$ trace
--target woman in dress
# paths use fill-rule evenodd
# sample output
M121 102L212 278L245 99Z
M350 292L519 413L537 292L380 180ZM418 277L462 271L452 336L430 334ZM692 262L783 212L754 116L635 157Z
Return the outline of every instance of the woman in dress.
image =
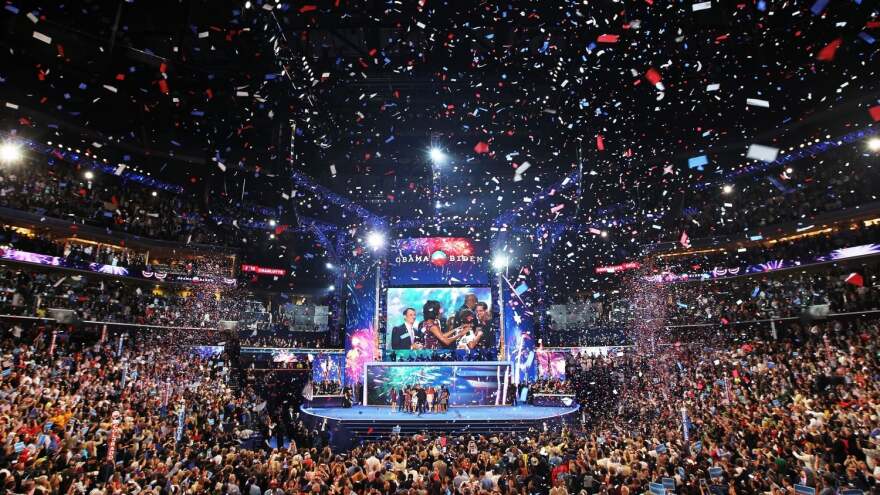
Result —
M396 413L398 404L397 403L397 390L393 388L392 388L390 392L391 411Z
M454 349L457 340L459 336L457 329L447 332L443 332L440 325L440 319L441 307L439 301L428 300L423 307L423 320L419 327L421 332L425 337L425 349Z
M426 392L427 402L427 410L430 412L434 412L434 406L435 390L433 386L429 386Z

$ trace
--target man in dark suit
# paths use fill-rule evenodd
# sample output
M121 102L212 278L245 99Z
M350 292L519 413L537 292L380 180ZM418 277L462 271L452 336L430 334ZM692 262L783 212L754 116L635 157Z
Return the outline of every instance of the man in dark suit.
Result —
M416 316L416 312L414 308L406 308L403 313L404 319L404 324L392 328L391 337L391 350L398 350L423 349L423 336L420 335L420 329L415 325Z

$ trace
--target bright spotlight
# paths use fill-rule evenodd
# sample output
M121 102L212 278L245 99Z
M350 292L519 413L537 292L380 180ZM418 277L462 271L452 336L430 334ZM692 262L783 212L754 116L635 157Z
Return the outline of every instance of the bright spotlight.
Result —
M733 190L733 186L729 185L724 185L722 189L722 192L725 194L730 194Z
M328 288L329 291L334 291L335 289L335 285L330 285Z
M246 1L244 5L245 9L250 9L252 4L251 3L250 1Z
M325 265L327 269L331 269L331 271L334 267L333 263L327 262Z
M385 242L385 237L382 233L377 231L373 231L368 234L366 240L367 244L369 248L375 251L380 249L384 246Z
M876 152L880 151L880 138L875 137L870 139L869 139L867 143L867 147L870 151L875 152Z
M509 263L509 257L505 254L499 254L494 256L492 260L492 264L494 268L499 270L503 269L507 267Z
M277 224L276 220L272 219L270 219L269 222L268 222L271 227L275 227Z
M0 147L0 162L7 163L11 163L18 162L23 156L20 145L12 142L4 142Z
M436 164L442 164L446 159L445 153L441 149L436 147L432 147L429 151L429 155L431 160Z
M84 173L84 177L88 180L92 180L94 177L94 173L91 171L87 171Z

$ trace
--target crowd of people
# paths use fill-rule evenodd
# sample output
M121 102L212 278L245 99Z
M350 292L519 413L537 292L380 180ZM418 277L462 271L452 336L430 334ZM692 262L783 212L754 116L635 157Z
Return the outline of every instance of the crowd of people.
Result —
M234 358L227 352L209 360L190 354L179 335L137 334L126 340L120 352L113 337L104 342L74 330L54 339L48 329L35 326L16 335L7 329L0 341L3 449L0 454L0 488L11 493L221 493L454 493L462 495L490 494L643 493L649 484L672 478L680 493L793 493L794 485L807 485L829 494L848 487L872 492L880 479L880 426L876 375L880 323L876 320L831 321L803 326L795 323L742 338L726 335L700 345L671 347L653 354L631 351L606 356L572 357L567 364L567 380L584 407L577 424L527 433L395 436L358 445L349 452L334 451L328 444L333 433L305 426L291 405L259 395L279 387L267 377L260 386L239 385ZM444 406L442 390L398 390L397 407L417 413Z
M169 326L215 326L219 320L235 320L240 309L222 296L223 292L218 289L193 290L173 292L168 289L156 292L151 286L125 283L115 279L103 278L90 278L86 275L30 271L0 265L0 304L7 315L47 317L49 309L68 309L76 312L77 317L82 320L132 323Z
M666 312L667 321L674 324L715 323L725 324L773 318L785 318L798 317L812 312L829 313L842 313L880 309L880 292L874 284L865 284L865 273L877 273L874 266L859 269L860 283L850 283L845 280L854 272L838 268L783 274L776 276L741 278L708 282L693 282L671 286L667 297Z
M279 213L250 203L215 202L209 206L202 204L191 195L149 189L134 183L123 181L116 177L74 168L65 164L35 163L25 167L0 169L0 206L66 220L124 233L160 240L234 247L243 247L257 236L269 238L270 232L264 228L251 229L248 236L241 235L241 228L259 224L267 214L273 216Z

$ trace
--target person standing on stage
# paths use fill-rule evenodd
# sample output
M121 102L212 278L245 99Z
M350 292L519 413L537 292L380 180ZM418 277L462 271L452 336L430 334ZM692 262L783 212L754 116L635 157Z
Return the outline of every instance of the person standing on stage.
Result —
M406 308L403 312L404 320L403 324L392 328L391 337L391 350L415 350L422 349L424 336L416 324L416 310L413 308Z
M410 413L416 413L418 409L418 393L417 386L413 386L410 391L411 397L411 408Z
M407 412L405 411L406 403L406 396L405 389L401 388L397 394L397 407L398 411L403 412Z
M435 392L433 385L432 385L427 388L426 393L427 407L427 411L434 412Z
M397 406L397 391L394 387L390 391L389 395L391 406L391 410L392 412L396 412Z
M427 403L427 393L425 387L419 385L417 389L418 391L418 414L420 415L426 411Z
M424 319L419 328L424 333L424 349L454 349L457 340L461 335L454 329L444 333L441 328L439 319L441 311L441 307L439 302L434 300L428 300L423 307L423 317Z

